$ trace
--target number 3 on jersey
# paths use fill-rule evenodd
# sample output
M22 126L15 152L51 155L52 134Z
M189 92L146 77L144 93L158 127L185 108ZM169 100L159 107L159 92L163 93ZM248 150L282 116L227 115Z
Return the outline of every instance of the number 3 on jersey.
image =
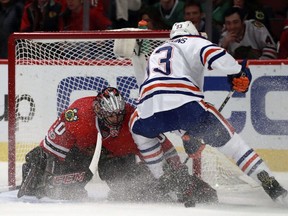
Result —
M163 73L161 74L167 75L171 74L171 61L170 61L172 56L172 52L173 48L170 46L164 46L166 47L162 47L155 51L156 54L159 53L165 52L166 54L164 58L163 57L159 59L159 64L164 66L160 67L153 68L153 71L156 72Z

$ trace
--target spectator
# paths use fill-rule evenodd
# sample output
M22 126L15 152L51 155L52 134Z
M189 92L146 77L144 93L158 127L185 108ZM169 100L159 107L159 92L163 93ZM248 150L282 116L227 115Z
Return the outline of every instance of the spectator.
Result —
M137 25L139 18L140 18L138 13L141 7L142 0L110 0L110 6L111 10L110 19L111 19L113 24L111 28L115 29L130 27L137 27Z
M239 8L232 7L226 11L224 15L225 19L225 31L222 33L219 45L227 50L234 58L239 59L247 58L248 59L273 59L277 58L276 45L272 37L267 29L263 24L258 21L254 20L248 20L244 21L244 15L243 11Z
M288 19L286 19L283 30L280 37L279 44L279 53L278 58L281 59L288 59Z
M147 28L151 30L170 30L169 26L165 24L159 15L159 13L157 9L152 7L150 7L146 5L145 4L141 10L140 9L141 19L146 21L148 23Z
M213 23L219 30L220 31L222 30L224 22L224 15L223 15L226 10L231 7L231 5L230 1L224 0L213 0L213 6L212 17Z
M33 0L33 1L27 4L24 9L22 18L20 31L24 32L43 31L59 31L60 28L59 23L62 5L58 2L55 2L54 0Z
M187 21L191 21L200 33L201 32L205 32L205 20L204 18L205 16L200 3L195 2L191 1L193 2L187 2L184 7L184 20ZM216 44L220 43L219 42L220 37L220 33L218 29L217 28L213 26L212 29L212 42Z
M83 1L81 0L67 0L67 7L65 11L63 13L61 22L61 29L67 31L79 31L83 30ZM90 8L89 21L89 30L103 30L108 29L111 25L111 21L106 17L105 17L103 12L103 8L95 7L91 6Z
M164 23L171 29L173 25L175 22L179 22L184 20L183 12L184 6L184 2L180 0L160 0L159 2L154 4L152 7L156 8L158 12L159 12Z
M18 0L0 0L0 30L1 28L0 35L0 59L4 59L8 58L8 41L9 35L15 32L19 31L21 22L22 12L24 5L22 1Z
M260 4L258 0L248 0L250 1L244 0L232 0L232 3L233 7L237 7L242 9L245 15L245 19L249 20L252 19L256 20L264 24L268 31L272 34L269 18L272 18L270 13L270 17L269 17L268 14L264 9L262 5L263 4Z

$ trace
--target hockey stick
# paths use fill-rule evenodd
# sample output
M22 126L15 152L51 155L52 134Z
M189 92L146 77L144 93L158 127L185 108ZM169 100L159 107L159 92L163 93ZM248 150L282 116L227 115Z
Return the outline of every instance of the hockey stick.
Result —
M95 176L95 174L98 170L98 163L100 158L102 146L102 136L100 130L97 135L96 147L95 148L94 154L89 167L90 171L94 174L92 175Z
M235 90L231 90L233 91L230 91L221 105L218 110L220 113L226 105L228 101L229 101L233 94L234 94ZM187 156L183 163L186 164L190 158L191 157Z
M230 91L228 95L227 95L225 99L219 108L218 111L221 112L225 106L232 96L234 94L235 90L231 90L233 91Z

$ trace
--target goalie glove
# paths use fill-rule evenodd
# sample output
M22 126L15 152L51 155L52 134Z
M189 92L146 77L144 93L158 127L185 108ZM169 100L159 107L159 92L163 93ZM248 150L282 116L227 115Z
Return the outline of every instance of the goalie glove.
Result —
M239 73L235 74L227 75L228 79L228 82L231 86L231 90L234 90L238 92L245 93L247 92L251 81L252 77L250 70L247 65L247 60L243 60L241 64L242 66L241 70Z

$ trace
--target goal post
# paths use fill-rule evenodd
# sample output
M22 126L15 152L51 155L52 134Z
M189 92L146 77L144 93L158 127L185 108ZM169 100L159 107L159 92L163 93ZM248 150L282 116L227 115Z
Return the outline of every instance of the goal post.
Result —
M8 83L9 107L8 138L9 146L8 169L8 183L11 188L21 183L21 166L24 161L25 154L41 142L51 125L59 115L63 111L75 100L83 96L96 95L103 87L113 86L118 88L127 102L134 106L138 95L138 85L135 76L135 70L142 70L146 60L154 49L169 38L169 31L152 31L148 30L140 31L135 29L119 31L74 32L42 33L15 33L10 36L9 41ZM221 185L248 184L242 180L243 173L226 158L211 148L205 148L202 159L195 162L193 166L201 169L201 176L213 186ZM121 39L130 39L142 44L140 61L133 61L129 58L115 54L115 46L121 46ZM186 158L181 141L177 137L169 136L182 157L182 162ZM139 49L137 49L133 55L139 54ZM190 170L193 163L189 162Z

